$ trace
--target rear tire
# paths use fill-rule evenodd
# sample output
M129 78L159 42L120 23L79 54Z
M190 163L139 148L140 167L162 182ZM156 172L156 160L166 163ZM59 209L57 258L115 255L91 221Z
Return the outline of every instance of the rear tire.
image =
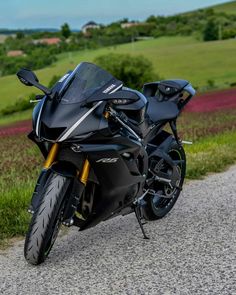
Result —
M49 254L55 241L60 228L61 223L62 219L62 215L66 193L70 184L70 179L52 172L49 176L42 191L39 204L36 209L34 213L26 236L24 250L24 255L26 259L30 264L37 265L43 262Z
M173 142L168 153L172 160L179 160L183 162L177 165L180 173L179 188L174 188L173 191L165 185L158 183L155 185L157 186L156 190L162 191L161 195L165 195L169 194L170 198L163 198L155 197L148 195L146 201L147 203L143 211L144 218L148 220L154 220L162 218L169 212L170 212L177 200L181 192L181 190L184 180L186 172L186 156L183 147L175 142Z

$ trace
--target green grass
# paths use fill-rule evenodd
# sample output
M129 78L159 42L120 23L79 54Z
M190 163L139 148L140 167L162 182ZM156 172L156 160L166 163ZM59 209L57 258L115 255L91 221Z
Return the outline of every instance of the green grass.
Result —
M14 123L18 122L23 120L30 119L32 114L32 110L28 110L20 112L19 112L9 115L0 117L0 126L8 125Z
M191 37L164 37L158 39L143 41L106 48L61 54L58 61L53 65L48 68L43 69L36 72L41 82L47 85L53 75L58 74L62 75L69 69L73 69L75 65L82 61L93 61L95 57L104 54L110 54L111 52L124 53L129 53L133 55L142 55L151 60L157 73L164 78L181 78L189 80L196 86L204 87L209 79L214 80L216 85L222 88L229 87L229 83L236 82L236 57L235 53L236 45L236 40L230 40L210 42L200 42ZM21 84L14 75L0 78L0 109L15 102L19 98L25 97L31 93L36 91L31 87L27 87Z
M10 238L15 236L22 235L26 232L29 221L29 215L27 211L29 204L29 197L32 193L34 182L33 180L29 182L17 183L10 189L5 188L4 193L0 199L0 241L6 238Z
M223 12L229 14L236 14L236 1L230 1L230 2L222 4L217 5L212 7L213 8L215 12Z
M199 140L195 145L185 147L186 152L187 156L187 179L197 179L201 178L207 174L210 173L223 171L227 166L231 165L236 162L236 132L225 132L227 133L219 134L214 136L210 136L206 138Z
M24 234L27 228L29 220L29 215L27 212L30 198L42 164L42 158L36 146L27 139L26 135L19 135L17 136L1 137L0 146L0 226L0 245L3 245L4 238L9 238Z

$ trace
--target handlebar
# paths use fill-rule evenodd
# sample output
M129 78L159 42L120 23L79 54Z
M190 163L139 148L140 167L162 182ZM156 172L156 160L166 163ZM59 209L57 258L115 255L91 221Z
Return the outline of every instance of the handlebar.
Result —
M190 83L186 85L183 89L185 91L189 94L187 98L178 103L179 109L182 110L185 106L191 99L196 93L196 91L192 86Z
M184 87L184 90L192 96L194 96L196 94L196 90L193 88L191 84L188 84L188 85Z

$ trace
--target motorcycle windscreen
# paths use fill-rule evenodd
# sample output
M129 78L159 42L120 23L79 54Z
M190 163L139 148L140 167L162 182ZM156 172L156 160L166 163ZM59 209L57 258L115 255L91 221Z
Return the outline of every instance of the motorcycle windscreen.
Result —
M114 78L110 73L91 63L83 62L77 66L73 72L67 77L58 93L56 98L52 100L46 100L42 109L42 112L40 120L40 137L54 141L59 139L62 141L77 135L81 135L103 129L105 124L105 121L102 115L104 107L103 103L97 108L92 105L84 105L84 103L89 97L91 102L101 96L101 101L103 96L117 88L122 86L122 82ZM90 110L94 108L94 110L90 115ZM84 115L86 118L80 122ZM89 112L89 116L85 115Z
M112 86L116 87L116 81L120 81L114 78L111 74L97 66L91 63L84 62L79 64L66 80L62 88L59 93L60 102L63 104L73 104L83 102L92 96L96 95L100 93L108 93L105 91L112 91Z

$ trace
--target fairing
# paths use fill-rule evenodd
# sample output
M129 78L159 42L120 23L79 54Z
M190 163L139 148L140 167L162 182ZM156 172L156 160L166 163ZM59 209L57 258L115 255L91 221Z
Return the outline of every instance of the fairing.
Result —
M63 141L72 137L85 135L95 131L107 128L107 122L102 115L104 109L105 103L102 102L102 98L111 93L116 91L122 87L122 82L116 79L109 73L95 65L88 63L82 63L76 67L74 71L65 75L53 88L53 98L45 97L35 108L34 123L33 123L36 133L39 138L51 141ZM97 102L98 95L101 99L101 101ZM88 100L90 104L86 103Z

